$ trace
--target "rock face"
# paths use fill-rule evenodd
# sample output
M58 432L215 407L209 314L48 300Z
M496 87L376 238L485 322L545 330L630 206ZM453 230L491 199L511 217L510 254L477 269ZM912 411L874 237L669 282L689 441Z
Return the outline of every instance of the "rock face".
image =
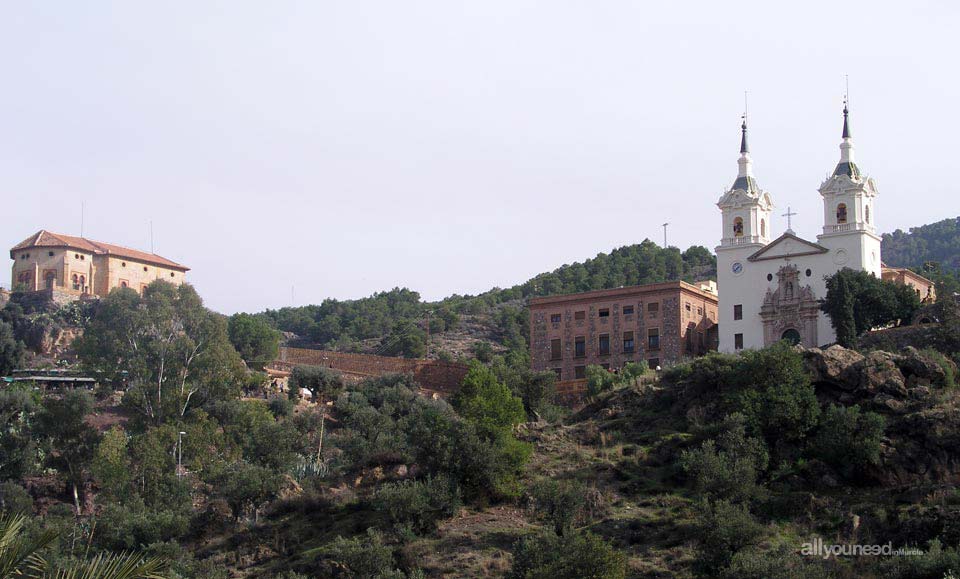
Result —
M887 424L881 462L867 474L886 486L907 486L922 483L960 482L960 396L943 387L948 383L946 370L937 361L909 346L900 353L876 351L863 354L837 346L822 349L806 349L801 353L821 402L858 406L885 416ZM949 371L957 372L951 361Z

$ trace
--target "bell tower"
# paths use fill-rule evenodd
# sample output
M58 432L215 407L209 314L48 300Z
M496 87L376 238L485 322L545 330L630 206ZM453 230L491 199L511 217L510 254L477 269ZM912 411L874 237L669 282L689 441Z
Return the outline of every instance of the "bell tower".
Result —
M832 174L820 185L819 192L823 199L824 211L823 232L817 239L822 245L833 250L835 265L865 270L880 276L880 237L876 234L875 221L875 200L878 194L876 184L873 179L863 174L855 160L855 154L850 127L848 102L844 101L842 139L840 146L840 159Z
M717 249L732 247L753 246L763 246L770 242L770 216L773 206L770 196L760 188L753 174L752 163L747 140L747 124L745 114L741 127L741 137L740 156L738 160L738 175L733 185L721 198L717 204L722 213L722 226L721 245Z

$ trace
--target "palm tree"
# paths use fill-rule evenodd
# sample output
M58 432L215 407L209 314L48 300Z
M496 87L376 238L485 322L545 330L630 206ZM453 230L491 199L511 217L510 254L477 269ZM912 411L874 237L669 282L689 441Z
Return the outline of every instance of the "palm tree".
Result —
M55 569L40 554L58 536L55 532L45 531L35 539L22 536L26 519L21 514L10 517L0 516L0 579L165 579L166 562L160 559L147 559L137 553L117 554L100 554L89 560L72 562Z

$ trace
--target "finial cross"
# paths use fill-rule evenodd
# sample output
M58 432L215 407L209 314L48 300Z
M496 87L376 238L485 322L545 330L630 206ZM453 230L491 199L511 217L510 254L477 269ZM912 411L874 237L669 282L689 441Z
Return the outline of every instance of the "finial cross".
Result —
M794 216L798 214L796 212L792 212L790 207L788 205L787 211L783 216L787 217L788 221L788 230L792 230L792 216Z

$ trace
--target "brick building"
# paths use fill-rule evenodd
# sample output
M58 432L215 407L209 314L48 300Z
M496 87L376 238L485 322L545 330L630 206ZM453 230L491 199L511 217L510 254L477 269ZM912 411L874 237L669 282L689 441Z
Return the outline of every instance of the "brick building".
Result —
M10 249L10 256L14 261L12 268L12 289L16 291L32 291L45 290L78 296L91 295L105 297L113 288L128 287L140 292L152 281L160 279L179 285L184 282L185 275L189 268L157 255L111 244L42 230Z
M717 347L718 298L714 284L699 286L680 281L530 299L531 366L535 371L554 370L560 380L572 380L584 377L586 366L595 364L610 368L619 368L629 362L645 362L652 367L703 354Z
M936 302L936 297L935 284L929 279L906 268L898 268L888 267L882 263L881 276L883 280L910 286L916 293L919 298L926 304Z

